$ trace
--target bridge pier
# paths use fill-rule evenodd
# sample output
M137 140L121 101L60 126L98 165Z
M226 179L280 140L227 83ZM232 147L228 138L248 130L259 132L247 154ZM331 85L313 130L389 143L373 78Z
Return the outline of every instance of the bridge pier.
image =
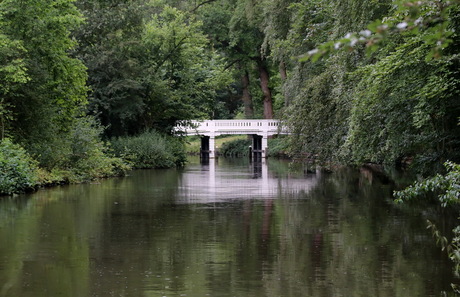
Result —
M254 134L252 137L252 157L254 161L257 161L262 159L267 158L268 138L267 134L262 136L260 135Z
M211 135L212 136L201 136L200 156L201 159L204 160L208 159L212 159L216 157L215 152L215 136Z

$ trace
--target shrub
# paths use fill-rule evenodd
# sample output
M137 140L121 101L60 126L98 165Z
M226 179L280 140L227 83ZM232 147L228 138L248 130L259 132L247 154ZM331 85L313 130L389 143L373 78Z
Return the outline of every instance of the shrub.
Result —
M279 137L270 139L268 141L268 156L271 157L275 157L279 158L286 157L288 156L287 152L288 150L288 146L289 142L288 142L286 137L280 136Z
M182 140L177 137L162 135L155 131L147 131L137 136L120 137L111 140L113 149L116 155L132 162L133 166L137 168L170 168L184 165L186 161L186 155L185 146Z
M252 142L250 139L237 139L235 140L223 143L220 149L219 150L219 154L226 156L236 157L239 156L247 156L249 153L249 146L251 146Z
M64 168L69 168L71 173L69 177L70 182L77 182L91 180L95 178L100 178L114 176L124 175L126 171L131 170L130 166L121 159L110 154L108 146L101 140L101 135L104 129L91 117L79 118L70 135L70 153L66 159L67 164Z
M24 148L8 139L3 139L0 143L0 194L7 194L9 195L26 191L34 188L37 184L37 162L30 157Z
M122 159L115 157L110 151L110 147L100 139L104 129L93 116L86 116L84 117L76 118L69 127L69 129L64 130L57 127L50 127L43 133L42 138L34 138L23 144L27 150L39 163L40 169L39 182L44 185L64 183L77 183L105 177L123 175L126 171L130 170L130 166L125 163Z

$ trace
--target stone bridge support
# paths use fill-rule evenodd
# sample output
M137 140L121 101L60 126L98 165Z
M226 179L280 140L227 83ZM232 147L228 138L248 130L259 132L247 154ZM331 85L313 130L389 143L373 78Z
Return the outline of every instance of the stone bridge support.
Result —
M255 134L253 135L252 136L252 157L254 161L257 161L263 159L267 157L268 143L268 136L266 135L259 135Z
M212 159L216 157L215 144L215 136L211 135L212 136L201 136L200 156L201 159Z

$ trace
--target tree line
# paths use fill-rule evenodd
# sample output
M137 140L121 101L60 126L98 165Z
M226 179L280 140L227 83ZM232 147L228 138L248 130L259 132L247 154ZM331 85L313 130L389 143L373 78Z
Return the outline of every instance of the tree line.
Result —
M390 165L410 163L421 172L432 172L447 160L458 162L459 124L460 117L458 39L459 10L458 1L322 0L53 0L5 0L0 3L0 139L10 139L22 148L48 172L58 172L72 168L87 170L103 162L112 171L123 162L112 158L106 140L137 136L152 129L167 135L178 120L232 118L281 118L293 132L287 141L291 156L314 155L321 164L370 162Z

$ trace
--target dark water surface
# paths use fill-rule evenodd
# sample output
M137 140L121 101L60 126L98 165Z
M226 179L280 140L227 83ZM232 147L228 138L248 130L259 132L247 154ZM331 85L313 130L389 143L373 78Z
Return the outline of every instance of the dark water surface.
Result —
M95 184L68 186L44 190L32 195L0 200L0 296L259 296L328 296L452 296L450 284L456 282L447 256L438 248L426 227L426 217L435 215L393 206L391 202L392 183L383 184L368 172L345 170L332 174L310 174L290 169L287 163L270 159L266 164L254 166L247 162L219 159L218 164L202 165L194 162L182 170L150 170L134 171L130 177L105 180Z

